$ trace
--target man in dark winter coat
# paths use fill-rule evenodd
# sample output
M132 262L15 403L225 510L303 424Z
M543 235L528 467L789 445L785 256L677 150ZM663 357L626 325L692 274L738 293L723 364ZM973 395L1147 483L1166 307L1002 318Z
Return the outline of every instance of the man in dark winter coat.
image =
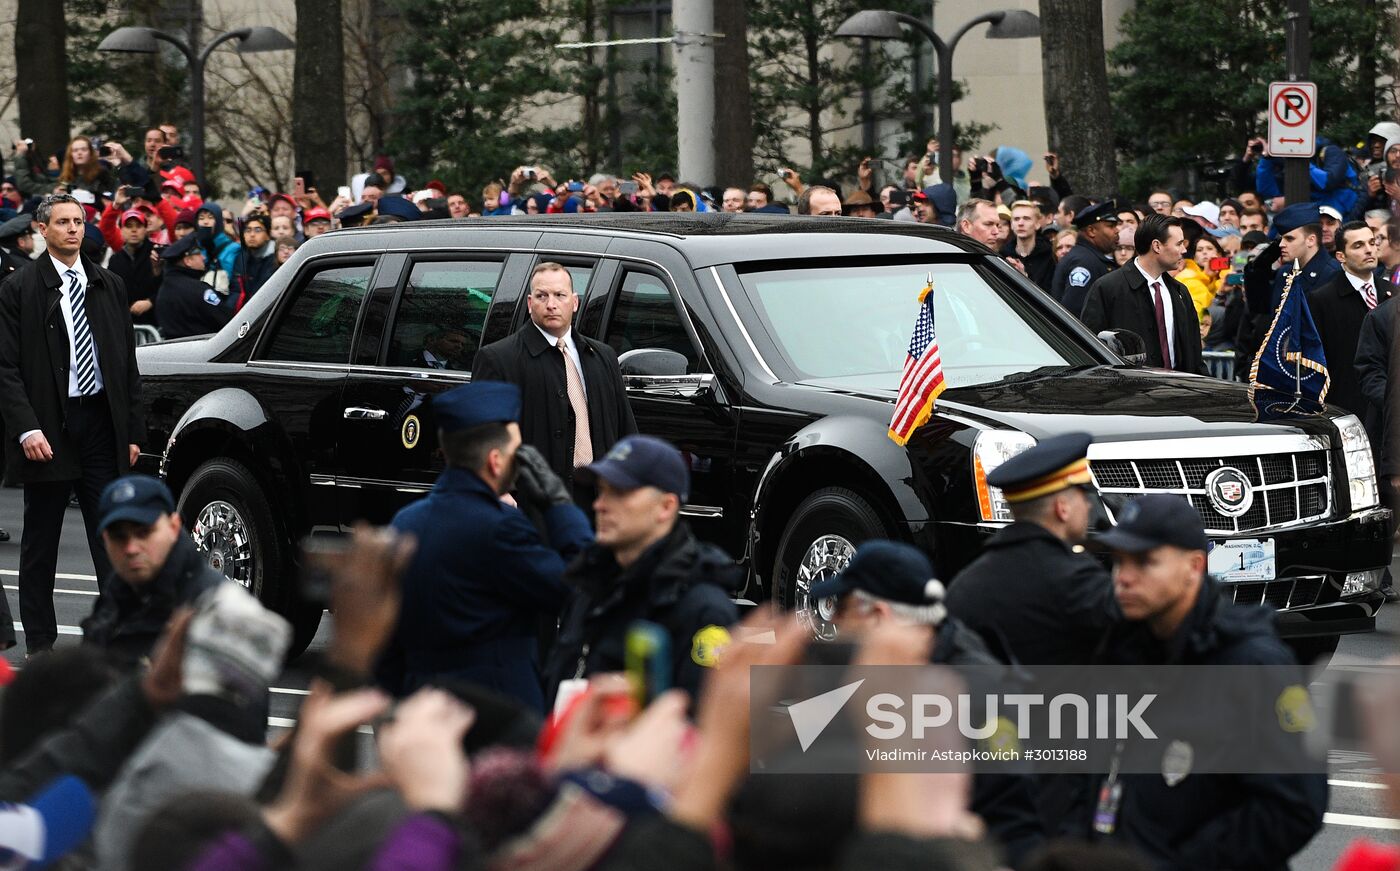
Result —
M739 580L734 560L714 546L699 542L677 516L689 489L689 468L678 450L664 441L649 436L631 436L618 442L605 458L579 472L588 480L597 482L599 494L594 504L597 541L569 569L566 580L576 591L564 615L548 671L550 692L557 701L562 687L565 698L589 675L623 670L628 629L637 619L659 624L670 638L669 682L695 697L705 676L729 641L728 627L737 621L737 609L730 597Z
M1011 206L1011 236L1000 251L1002 257L1018 259L1023 266L1027 277L1047 293L1051 290L1056 267L1051 240L1041 235L1038 231L1041 214L1039 205L1029 200L1019 200Z
M1381 503L1392 511L1391 526L1392 534L1400 518L1400 404L1400 397L1393 392L1400 384L1400 355L1394 352L1400 306L1400 294L1396 294L1366 314L1361 326L1356 353L1354 370L1367 407L1363 420L1372 446ZM1388 603L1400 600L1388 567L1381 587Z
M1246 692L1222 700L1210 696L1213 687L1193 684L1189 691L1192 703L1210 708L1225 704L1238 711L1242 739L1256 751L1279 753L1296 760L1304 753L1298 725L1311 717L1305 681L1291 651L1279 640L1269 608L1229 604L1206 572L1208 543L1198 513L1184 497L1171 494L1151 494L1132 501L1119 512L1118 525L1099 539L1113 551L1115 593L1126 621L1107 633L1096 660L1108 666L1265 666L1251 673L1260 693ZM1140 747L1120 740L1114 757L1136 752L1161 753L1160 772L1117 774L1116 757L1107 776L1095 778L1083 798L1093 818L1085 821L1080 831L1098 839L1111 839L1141 851L1157 867L1282 869L1322 826L1327 800L1326 774L1216 774L1192 771L1213 748L1191 744L1191 723L1157 720L1162 739ZM1237 753L1226 764L1239 762Z
M102 647L121 668L134 668L148 655L177 607L188 604L226 579L212 568L184 531L170 491L159 480L143 475L129 475L111 482L101 494L99 527L112 567L112 575L103 581L104 593L83 625L85 643Z
M575 470L604 455L618 439L638 431L622 382L615 352L608 345L585 337L571 327L579 302L568 271L558 263L538 263L531 277L528 307L531 321L512 335L484 347L475 355L472 378L503 381L518 385L525 399L519 423L524 441L541 452L553 471L573 488ZM591 499L591 492L574 490L582 505Z
M155 304L161 278L152 260L153 245L148 234L148 216L144 211L132 208L122 213L120 226L123 243L122 247L114 250L108 261L108 268L123 280L126 286L132 317L135 323L154 326L156 322Z
M29 213L22 213L0 224L0 279L32 263L31 256L33 250L32 217Z
M241 308L266 282L276 270L278 265L275 253L275 244L271 237L270 220L266 215L254 214L247 217L242 232L241 245L233 262L231 294L235 296L237 307Z
M877 540L863 543L841 574L812 587L813 602L835 597L835 623L841 640L859 641L863 634L887 622L930 626L935 633L929 662L942 665L979 667L965 674L966 678L990 676L1002 663L991 654L981 637L958 619L949 615L943 603L944 585L935 579L928 557L911 544ZM1036 806L1033 780L1027 773L1012 771L986 771L975 774L971 809L985 821L990 835L1006 850L1008 864L1018 866L1046 837Z
M163 338L171 339L217 332L232 316L231 300L221 295L202 279L206 266L204 252L195 234L188 234L164 249L160 255L165 262L164 277L157 300L158 325Z
M536 451L522 446L519 427L520 391L513 384L477 380L437 395L432 405L447 466L427 497L406 507L393 518L394 527L417 537L417 548L402 581L402 605L396 629L378 667L379 683L395 695L407 695L438 677L458 678L507 695L540 712L546 710L538 666L536 626L543 618L552 623L564 605L568 592L561 579L568 561L593 541L585 515ZM540 518L538 530L517 506L501 500L514 487L520 504Z
M989 539L982 554L958 574L949 585L947 609L1015 662L1038 665L1074 665L1086 663L1103 632L1117 617L1109 575L1092 557L1072 550L1086 538L1096 497L1093 493L1087 459L1090 435L1077 433L1049 438L1000 465L987 476L989 485L1001 488L1016 521Z

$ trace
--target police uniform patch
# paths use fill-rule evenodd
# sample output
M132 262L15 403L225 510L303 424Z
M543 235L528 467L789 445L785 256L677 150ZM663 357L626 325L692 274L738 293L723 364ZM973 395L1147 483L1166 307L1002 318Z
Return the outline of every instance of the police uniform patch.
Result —
M401 430L401 436L403 447L410 450L414 448L419 440L421 430L421 426L417 416L411 414L405 417Z
M207 288L203 298L205 302L211 305L217 306L222 302L218 292L211 288Z
M1280 726L1285 732L1296 733L1311 731L1315 722L1315 716L1309 693L1304 686L1295 684L1287 687L1280 693L1275 706Z
M1161 773L1168 787L1174 787L1184 781L1191 771L1194 763L1194 751L1189 743L1179 740L1172 740L1164 751L1161 762Z
M726 628L715 625L707 625L695 633L692 640L691 659L695 664L705 668L712 668L718 663L723 650L731 641L731 635Z
M1069 272L1068 281L1068 285L1076 287L1082 287L1087 285L1090 280L1090 273L1088 269L1084 267L1076 267Z
M996 721L996 729L991 735L981 741L982 748L986 753L1013 755L1018 754L1020 749L1017 727L1010 719L1004 716L999 716Z

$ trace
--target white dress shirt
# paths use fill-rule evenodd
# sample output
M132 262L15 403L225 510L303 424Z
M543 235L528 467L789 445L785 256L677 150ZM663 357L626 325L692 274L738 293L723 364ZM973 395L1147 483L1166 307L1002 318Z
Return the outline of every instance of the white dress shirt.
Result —
M1176 361L1176 355L1174 325L1174 313L1173 298L1168 287L1165 283L1165 274L1154 279L1143 269L1138 259L1134 258L1134 265L1147 281L1147 291L1149 300L1153 305L1155 320L1155 307L1154 292L1151 285L1160 281L1168 348L1171 358L1166 364L1174 369Z
M70 284L71 279L67 274L70 269L76 273L79 287L86 293L88 281L81 261L77 261L71 268L49 254L47 254L60 280L60 305L69 341L69 365L68 394L69 398L82 396L78 383L76 344L73 340L74 333ZM93 352L96 392L100 392L105 388L98 358L98 350L94 333ZM30 430L20 435L19 440L21 444L30 436L42 430ZM89 315L89 331L92 332L91 320Z
M580 355L570 330L562 337L566 344L566 351L572 359L579 375L580 381L584 389L585 399L587 395L587 384L583 372ZM557 348L559 340L535 323L536 327L553 348Z
M1379 296L1379 292L1375 282L1374 278L1359 278L1343 268L1343 273L1364 302L1366 296L1362 289L1363 284L1369 284L1373 294L1378 304L1382 301Z

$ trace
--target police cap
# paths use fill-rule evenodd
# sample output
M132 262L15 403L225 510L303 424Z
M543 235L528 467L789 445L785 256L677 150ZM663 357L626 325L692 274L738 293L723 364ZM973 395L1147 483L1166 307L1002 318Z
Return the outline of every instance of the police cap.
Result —
M928 558L922 551L906 543L884 540L873 540L861 544L845 568L836 576L812 587L811 595L814 600L843 596L855 590L860 590L876 598L917 606L941 605L945 592L943 584L934 578L934 571Z
M10 241L31 232L32 215L28 213L22 213L0 224L0 242Z
M431 403L439 428L448 433L460 431L484 424L496 422L508 423L518 421L521 407L521 395L518 387L511 383L492 381L475 381L438 394Z
M1287 206L1276 215L1271 230L1274 236L1278 236L1286 234L1300 227L1320 223L1321 215L1318 205L1313 203L1294 203Z
M1105 222L1115 225L1119 223L1117 204L1114 200L1107 200L1101 203L1089 206L1076 213L1073 220L1073 225L1077 228L1083 229L1099 222Z
M386 215L396 217L406 221L420 220L423 214L416 204L403 197L386 195L380 198L377 205L378 214L382 216Z
M1093 439L1088 433L1069 433L1045 439L1033 447L1007 460L987 475L987 483L1001 489L1008 503L1024 502L1050 495L1072 487L1089 484L1091 480L1087 458L1087 450Z
M576 471L574 477L588 484L599 478L622 490L631 490L646 486L677 495L682 503L687 500L690 481L688 465L678 449L666 441L652 436L632 435L619 440L609 451L604 458Z
M1161 546L1173 546L1187 550L1209 551L1211 545L1204 532L1201 517L1197 511L1184 497L1174 494L1146 494L1131 501L1119 512L1116 527L1097 536L1097 540L1112 550L1132 554L1145 553Z
M361 202L345 208L338 214L343 226L358 226L361 221L375 209L374 204L369 202Z
M193 251L198 250L198 241L194 232L188 234L163 248L160 253L160 257L165 260L176 261Z

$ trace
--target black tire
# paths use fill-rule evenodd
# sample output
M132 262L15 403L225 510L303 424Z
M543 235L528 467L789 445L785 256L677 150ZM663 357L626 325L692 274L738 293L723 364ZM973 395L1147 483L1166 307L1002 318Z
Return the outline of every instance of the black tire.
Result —
M890 537L889 530L866 498L848 488L830 487L816 491L804 499L793 512L779 541L772 573L772 598L784 608L796 610L811 623L814 633L821 637L835 637L829 622L831 615L823 612L816 604L806 601L805 590L808 580L821 580L844 567L844 560L836 558L836 554L870 539ZM825 537L830 537L831 565L812 578L804 579L801 571L804 558Z
M287 654L289 660L301 654L314 638L321 616L321 609L304 606L291 586L295 575L291 562L291 548L262 485L242 463L225 458L210 460L197 468L182 489L177 507L185 527L216 570L245 586L268 608L281 614L293 624L293 638ZM247 547L240 547L221 533L236 526L244 532Z
M1311 666L1315 664L1320 667L1326 667L1339 645L1341 635L1284 639L1285 643L1292 648L1300 664L1307 666Z

